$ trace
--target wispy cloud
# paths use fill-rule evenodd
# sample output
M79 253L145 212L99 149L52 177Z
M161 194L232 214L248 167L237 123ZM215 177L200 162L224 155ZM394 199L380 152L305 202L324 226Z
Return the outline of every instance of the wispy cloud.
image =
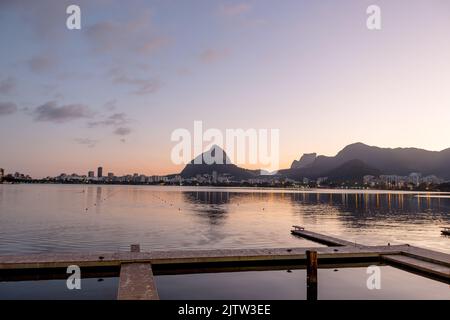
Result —
M125 113L116 113L107 117L106 119L98 121L94 121L87 123L90 128L102 126L120 126L129 123L130 121Z
M112 111L116 109L117 107L117 100L115 99L113 99L108 101L102 106L106 109L110 111Z
M18 108L16 104L11 102L0 102L0 116L4 116L13 114L17 112Z
M88 123L88 128L107 127L113 127L114 129L112 133L116 135L123 136L129 135L133 131L128 124L132 122L125 113L115 113L99 121L93 121Z
M76 143L81 145L85 145L90 148L92 148L96 146L98 142L98 140L91 139L89 138L76 138L75 141Z
M28 60L28 65L33 72L38 73L46 72L51 70L55 67L56 63L56 61L54 58L47 55L37 55L39 56L35 56Z
M130 51L141 54L149 54L165 46L170 42L168 38L156 33L152 24L151 11L145 10L137 16L127 21L101 21L87 27L85 34L94 51L103 53L108 52L117 52Z
M110 73L112 77L112 82L116 84L122 84L130 86L134 88L131 93L138 95L144 95L154 93L158 91L161 86L161 82L156 78L147 78L131 77L126 74L122 71L117 69L111 69Z
M241 15L250 11L252 7L249 3L235 3L233 4L225 4L220 6L219 11L222 15L227 16L237 16Z
M65 29L60 27L65 25L66 14L64 15L67 4L63 1L39 0L41 1L11 0L0 0L0 12L13 12L18 15L34 34L37 37L41 40L52 41L54 42L56 37L61 40L60 36L64 33Z
M141 45L136 47L137 52L143 53L145 54L152 53L157 50L161 48L162 48L170 43L170 41L167 37L157 36L153 38L148 40Z
M132 128L126 127L120 127L116 129L113 133L120 136L125 136L130 134L132 130L130 129Z
M80 104L71 104L58 106L57 102L53 101L50 101L34 109L32 112L33 117L35 121L44 121L48 122L61 123L79 119L91 117L92 113L88 107L84 105Z
M160 80L156 79L147 79L137 78L125 76L121 76L113 80L115 83L124 84L130 85L135 87L135 90L132 91L133 94L140 95L144 95L154 93L158 91L161 86Z
M229 55L229 50L227 49L217 50L219 49L210 49L212 48L204 50L200 54L200 60L204 63L211 63L216 62L225 58Z
M12 92L13 92L16 87L16 82L14 78L10 76L0 81L0 93L4 94L8 94Z

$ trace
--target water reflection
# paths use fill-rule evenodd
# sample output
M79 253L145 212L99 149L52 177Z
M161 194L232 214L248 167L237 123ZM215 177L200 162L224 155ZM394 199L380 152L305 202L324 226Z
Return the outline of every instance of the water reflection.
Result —
M350 194L337 194L329 193L325 194L317 193L290 193L291 200L295 203L300 203L304 205L327 204L343 210L349 210L353 212L364 213L385 212L389 212L393 213L403 211L412 213L433 212L441 212L450 210L450 204L446 198L426 197L417 197L411 194L381 194L375 193L371 194L367 193L360 194L356 193Z
M197 192L183 192L184 201L188 204L192 204L191 209L198 214L203 217L207 217L211 225L216 225L220 224L225 219L228 212L228 206L227 206L230 202L230 193L226 192L212 192L201 191Z
M347 240L367 244L408 243L450 253L449 240L440 234L440 226L450 224L450 198L439 198L425 194L419 197L411 193L363 192L349 192L322 190L318 192L216 188L126 186L44 185L0 185L0 254L53 252L58 251L107 251L128 250L131 243L140 243L143 250L237 248L310 246L314 244L292 236L289 231L292 225L303 225L314 231L337 235Z
M313 212L316 215L321 213L327 215L335 213L337 218L348 228L373 228L382 225L399 224L403 223L412 224L423 224L437 222L441 221L444 224L449 222L450 202L446 199L428 197L424 198L418 197L414 195L396 194L370 194L366 193L362 194L321 194L301 193L299 194L291 194L291 201L301 215L305 213L305 207L316 208Z
M167 275L155 276L159 295L161 299L210 299L214 300L223 299L284 299L305 300L307 296L305 270L291 270L279 271L253 271L229 273L176 275ZM450 292L447 284L434 281L388 266L381 266L382 278L382 285L380 290L368 290L367 285L367 277L366 268L319 269L319 286L318 291L319 299L343 300L348 299L437 299L450 300Z

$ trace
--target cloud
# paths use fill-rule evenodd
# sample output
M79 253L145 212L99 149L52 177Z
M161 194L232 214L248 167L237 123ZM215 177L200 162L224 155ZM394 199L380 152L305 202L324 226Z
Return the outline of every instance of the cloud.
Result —
M225 4L220 7L219 11L222 15L227 16L237 16L241 15L250 11L252 7L250 4L246 3L238 3L234 4Z
M113 99L108 101L102 106L106 109L110 111L112 111L116 109L117 107L117 100L115 99Z
M45 55L41 55L39 56L35 56L32 58L28 60L28 65L33 72L38 73L46 72L52 70L56 64L55 59L50 57L50 56Z
M200 53L200 60L204 63L211 63L216 62L225 58L229 55L229 50L225 49L221 50L213 49L207 49Z
M120 32L120 26L108 21L99 22L87 28L86 33L95 51L99 51L101 52L110 50L117 46L117 42L122 41L122 36ZM117 31L117 39L115 34ZM120 40L115 42L115 39Z
M85 145L90 148L91 148L95 147L98 142L98 140L96 140L88 138L77 138L76 137L75 142L81 145Z
M0 93L5 94L11 93L16 87L16 82L14 78L10 76L0 81Z
M148 40L140 46L137 47L137 51L145 54L152 53L157 50L165 46L170 43L169 39L165 37L158 36Z
M14 114L18 109L17 105L11 102L0 102L0 116L4 116Z
M0 15L4 13L10 16L16 16L21 19L24 25L29 27L35 37L41 41L45 41L47 46L50 45L55 49L61 46L62 41L71 41L67 36L70 31L65 27L67 18L66 9L70 4L75 4L81 6L82 16L82 30L85 27L84 22L83 13L103 12L106 7L112 4L113 0L79 0L75 1L63 0L0 0ZM139 6L136 0L136 4L131 3L127 4L127 8L134 6Z
M65 21L67 17L65 10L68 4L63 1L49 1L42 0L38 1L16 0L0 0L0 13L2 12L15 13L30 29L36 37L50 41L54 41L56 37L60 37L66 29L60 27L65 25Z
M159 79L153 78L145 78L131 77L127 75L120 70L116 69L111 69L110 74L112 75L112 79L113 83L118 84L123 84L128 85L134 87L134 89L131 93L138 95L144 95L154 93L158 91L161 87L161 83Z
M117 135L124 136L125 136L131 133L131 129L127 127L120 127L115 130L114 131L113 133Z
M100 121L97 121L89 122L88 125L90 128L102 126L120 126L129 123L130 121L125 113L116 113L109 116L105 119Z
M58 106L55 101L51 101L35 108L32 112L35 121L51 122L60 123L66 122L83 118L89 118L92 114L88 107L84 105L80 104L73 104Z
M168 38L157 34L153 30L151 14L150 10L145 10L128 21L101 21L87 27L85 33L90 44L94 51L102 53L109 52L117 52L130 51L141 54L149 54L165 46L170 42Z

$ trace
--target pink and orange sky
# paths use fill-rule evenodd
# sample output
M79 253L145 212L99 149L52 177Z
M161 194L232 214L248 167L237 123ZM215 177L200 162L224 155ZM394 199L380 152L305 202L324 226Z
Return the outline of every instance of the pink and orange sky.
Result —
M438 151L450 147L450 2L442 0L363 1L359 0L329 1L270 0L224 1L197 0L187 1L116 1L2 0L0 5L0 165L8 172L20 171L37 177L75 172L85 174L99 166L118 175L136 172L149 175L179 172L182 167L171 163L170 152L174 144L170 139L171 132L179 127L192 130L195 119L203 121L205 128L280 129L280 161L283 169L305 152L334 155L346 145L357 141L384 147L415 147ZM373 3L381 7L383 29L373 32L366 28L366 8ZM77 3L82 9L82 30L66 29L66 6Z

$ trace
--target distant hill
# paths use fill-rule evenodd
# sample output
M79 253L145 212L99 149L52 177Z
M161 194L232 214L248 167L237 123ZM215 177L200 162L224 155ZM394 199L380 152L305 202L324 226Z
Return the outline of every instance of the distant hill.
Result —
M307 177L313 178L321 176L327 176L330 172L334 172L346 163L347 169L355 172L359 170L369 172L376 169L379 174L386 174L407 175L413 172L420 172L424 175L429 175L433 174L446 179L450 179L450 148L439 152L425 150L414 148L382 148L361 143L355 143L345 147L335 157L320 156L316 157L314 161L308 165L301 167L295 166L290 169L282 170L278 173L288 176L292 178ZM349 161L353 160L359 160L359 163Z
M220 174L228 174L232 176L237 180L242 180L252 178L259 174L259 170L250 170L239 167L231 163L230 159L229 159L224 150L217 146L213 146L211 149L205 152L198 156L194 159L184 168L180 174L184 178L190 178L194 177L198 174L208 174L212 175L213 171L215 171ZM220 158L224 161L219 161L219 163L211 162L211 158L212 160ZM220 153L222 153L222 157L215 157Z
M328 177L336 182L343 181L361 181L364 175L372 175L376 176L383 174L408 175L413 172L419 172L423 175L433 175L450 180L450 148L439 152L413 148L382 148L361 143L355 143L345 147L334 156L330 157L319 155L315 153L304 154L298 161L294 160L290 168L278 171L277 176L299 180L305 177L312 179L320 177ZM220 174L229 174L237 180L243 180L260 176L260 170L250 170L239 167L231 163L224 150L215 145L208 151L198 156L187 165L180 174L184 178L194 177L198 174L210 174L214 171ZM222 153L223 163L210 163L206 160L215 157L216 153Z
M317 158L317 154L315 153L309 153L307 154L303 154L301 158L297 161L298 160L294 160L291 165L291 168L294 169L307 167L311 165L316 159Z
M380 170L371 167L362 161L357 159L355 159L347 162L330 171L324 175L334 182L362 182L365 175L370 175L377 176L381 173Z

